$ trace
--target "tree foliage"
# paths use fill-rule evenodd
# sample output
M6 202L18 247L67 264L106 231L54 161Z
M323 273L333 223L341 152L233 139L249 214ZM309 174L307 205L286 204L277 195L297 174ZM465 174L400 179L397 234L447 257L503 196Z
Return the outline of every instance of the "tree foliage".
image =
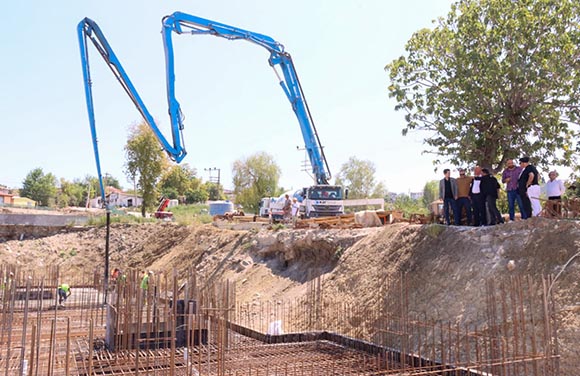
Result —
M207 182L204 184L204 188L208 195L208 199L213 201L225 199L225 195L223 191L223 187L219 184L211 182Z
M196 189L192 190L188 190L186 193L186 203L188 204L201 203L206 202L209 198L209 194L205 188L205 186L201 186Z
M79 183L83 185L87 188L86 189L90 190L89 194L90 198L100 197L101 193L98 177L90 175L86 175ZM118 189L122 189L122 188L118 179L114 177L109 173L104 173L102 176L106 194L111 193L107 191L106 187L113 187ZM76 178L74 181L77 182Z
M391 78L390 95L397 100L396 109L406 111L404 134L412 130L427 130L429 135L425 140L427 151L436 155L435 163L439 164L441 157L457 165L468 163L492 167L495 173L500 171L507 159L525 155L531 156L536 163L543 167L549 164L574 165L578 122L580 118L580 77L578 73L580 52L580 2L573 0L461 0L453 5L447 17L438 19L433 30L424 29L415 33L406 45L407 55L396 59L386 66Z
M118 179L114 177L109 173L105 173L104 175L103 173L103 183L105 187L113 187L118 189L122 189L122 188ZM100 194L100 188L99 186L99 190L98 194Z
M41 206L48 206L53 204L55 199L57 190L56 187L56 177L51 173L45 174L41 168L35 168L27 174L22 184L22 188L20 190L20 195L31 199L37 202Z
M274 196L277 191L281 171L271 155L261 152L244 159L240 159L235 161L232 168L233 178L234 192L236 196L236 203L241 204L246 212L257 212L261 198L265 197Z
M125 146L126 159L125 166L125 171L128 179L137 181L137 187L141 194L143 199L143 203L141 211L144 218L146 214L146 211L153 208L157 202L156 186L164 170L168 164L167 158L163 152L154 134L144 122L134 126L130 130L128 140Z
M80 180L76 179L71 182L61 177L60 182L60 188L56 196L56 202L57 206L62 207L71 206L84 207L86 203L87 196L88 190L88 186L82 182Z
M406 218L409 218L411 214L428 214L428 210L424 205L423 200L411 198L408 194L399 194L391 205L393 209L401 211Z
M387 193L386 188L382 182L377 182L375 178L376 167L371 161L358 159L353 156L345 163L341 167L335 181L337 185L343 185L349 189L349 198L355 199L375 197L376 198L384 198Z
M178 165L173 163L163 174L160 180L159 187L161 193L169 198L174 199L185 196L188 191L197 189L201 185L201 180L196 175L198 172L187 164Z
M439 198L439 181L435 180L431 180L431 181L426 182L423 189L423 198L422 196L423 203L426 208L428 208L431 203Z

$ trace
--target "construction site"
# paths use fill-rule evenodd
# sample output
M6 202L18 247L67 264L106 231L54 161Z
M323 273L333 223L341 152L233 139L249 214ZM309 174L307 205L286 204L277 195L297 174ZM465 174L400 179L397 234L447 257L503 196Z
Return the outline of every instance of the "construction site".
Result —
M124 278L104 284L102 269L104 227L78 229L47 237L5 241L0 251L4 262L0 274L3 284L1 305L0 370L6 375L518 375L576 375L579 365L579 309L578 266L565 264L579 226L574 222L537 219L491 228L450 228L438 225L395 224L376 228L347 229L243 230L220 229L210 225L181 226L172 224L119 225L111 227L111 263L122 268ZM60 282L70 284L72 294L62 307L55 292ZM141 288L143 271L151 271L148 289ZM534 233L537 238L522 250L519 242ZM544 252L547 243L554 251L553 255Z
M334 7L322 6L309 22L304 14L275 10L270 18L308 28L306 49L294 56L324 67L320 74L306 73L320 81L318 99L332 104L323 112L331 145L359 156L373 155L387 167L391 181L427 178L412 168L418 162L404 153L414 147L386 134L382 111L365 117L366 103L383 105L384 97L370 97L372 80L359 75L367 70L390 71L389 95L400 102L395 108L406 110L404 135L426 122L426 130L450 139L423 139L449 161L483 169L484 176L462 177L462 196L448 169L439 184L439 195L422 204L430 209L404 218L402 211L385 209L386 185L375 180L373 162L350 157L353 171L367 169L359 192L347 173L333 177L291 54L274 37L179 11L160 17L164 58L170 134L162 133L155 106L149 110L97 22L83 15L76 25L85 101L97 176L73 181L65 195L66 180L61 178L57 203L56 177L36 168L37 181L49 177L44 189L16 189L28 206L20 213L11 212L15 193L6 191L0 204L0 376L110 375L263 376L333 375L468 376L578 376L580 372L580 202L561 181L540 209L540 175L527 156L503 183L513 183L510 221L506 222L496 206L500 186L482 161L500 169L518 153L529 153L545 165L552 161L572 165L575 133L563 126L578 119L558 107L564 97L576 112L575 96L559 89L580 87L547 70L550 56L570 50L577 34L566 35L566 43L547 42L551 47L539 54L540 69L487 88L484 83L502 74L494 64L490 76L476 76L488 60L519 59L516 45L528 45L514 37L531 28L525 23L505 35L513 49L485 47L480 61L466 48L467 63L450 70L439 56L410 55L410 62L433 61L437 69L407 66L402 56L385 67L383 58L370 69L361 64L369 58L358 50L364 46L375 54L383 43L369 39L380 34L396 37L402 30L379 32L374 26L410 17L389 7L380 12L346 9L343 16L320 21ZM280 152L296 141L280 130L284 113L263 97L254 98L252 90L265 90L253 80L240 89L224 75L245 60L235 51L214 58L231 64L220 68L203 45L176 65L177 40L201 35L250 44L265 50L264 68L272 69L289 113L295 115L304 142L295 149L305 153L303 167L310 183L279 184L281 170L267 152L257 154L268 175L255 177L245 157L235 162L232 171L235 188L225 196L218 167L205 168L210 178L206 185L189 166L161 187L162 171L185 160L184 116L175 86L187 87L180 93L194 115L195 163L199 169L202 146L213 166L231 164L231 152L246 144ZM116 187L115 198L107 185L114 178L101 167L96 119L114 125L124 121L110 91L104 89L107 100L94 101L93 86L101 71L91 72L91 53L109 69L143 119L128 132L123 169L134 189L129 194ZM30 160L47 159L47 165L74 165L86 175L87 163L81 156L87 149L69 129L81 122L72 111L81 105L67 100L81 95L57 92L70 71L65 53L57 61L67 71L57 75L44 66L36 68L45 75L30 81L54 91L41 97L47 109L68 103L53 122L27 119L81 149L30 144L26 150L45 150ZM106 30L122 24L127 55L150 47L140 3L124 11L118 1L109 12L88 12L101 17ZM202 207L211 224L195 219L178 225L170 208L184 204ZM225 80L176 84L176 67L185 63L189 70ZM527 98L528 92L510 92L497 100L492 94L521 80L549 97ZM537 57L527 55L543 45L532 37L520 63L510 61L510 77ZM7 12L5 14L42 14L42 20L31 19L30 24L66 24L47 11ZM422 25L405 48L407 52L431 38ZM570 24L537 31L538 35L564 34L579 24L575 17ZM420 97L441 91L452 88L441 109L434 105L438 100ZM474 34L488 32L497 40L497 24L465 28ZM447 84L458 71L469 77L467 89ZM437 42L430 49L450 54L462 45ZM557 82L558 89L546 89L531 79L537 75ZM252 114L239 112L246 97L259 104ZM452 107L450 97L468 98L473 90L475 102ZM530 23L545 25L572 13L572 5L562 14ZM76 213L40 213L36 207L59 207ZM36 103L29 88L14 97L22 102ZM330 70L347 56L358 59L341 66L339 79ZM147 215L159 188L166 188L154 213ZM105 148L103 165L123 160ZM260 3L259 16L250 15L251 27L267 18ZM441 211L450 204L456 224L451 226L448 209L445 227ZM323 51L322 35L332 34L332 50ZM6 113L30 114L37 112L8 105ZM558 130L538 131L535 123L558 124ZM531 207L519 203L521 216L516 219L513 210L516 195ZM131 224L110 223L115 215L133 218ZM351 43L335 32L360 32ZM195 65L208 60L215 70L206 73ZM488 46L489 40L468 39L468 46ZM465 205L466 222L454 205L460 198ZM35 49L18 40L18 55ZM461 1L451 9L484 7ZM271 127L255 131L247 125L261 122ZM390 17L371 22L369 16L387 12ZM544 103L548 99L555 108L532 107L531 103ZM143 67L151 58L142 57L131 68ZM524 7L515 18L533 19ZM65 41L64 34L53 34L52 41ZM203 103L213 89L220 96ZM56 163L47 157L66 151ZM7 154L22 160L22 149ZM29 75L5 68L13 77ZM446 78L441 86L431 82L439 76ZM471 204L479 220L471 222ZM466 146L475 148L473 153L461 154ZM351 78L360 88L344 85ZM430 117L458 113L449 119ZM505 98L518 98L504 108ZM453 126L469 127L454 134ZM393 79L408 71L399 84ZM128 24L128 20L138 20L138 28ZM476 86L486 87L477 97ZM549 112L553 118L536 117ZM223 143L235 138L233 147ZM344 89L333 88L338 80Z

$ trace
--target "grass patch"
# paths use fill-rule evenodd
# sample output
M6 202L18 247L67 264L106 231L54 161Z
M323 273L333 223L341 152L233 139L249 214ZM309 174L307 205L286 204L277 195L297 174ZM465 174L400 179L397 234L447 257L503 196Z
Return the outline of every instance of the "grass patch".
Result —
M190 205L181 205L173 207L169 209L173 214L173 220L177 223L183 225L188 225L198 223L211 223L213 220L212 216L209 215L209 206L204 204L194 204Z
M424 227L424 230L430 237L435 238L439 237L439 235L445 231L446 227L446 226L438 224L431 224Z
M345 250L341 245L338 245L336 249L334 254L334 258L335 260L339 260L343 254Z
M276 223L271 226L271 228L273 231L277 231L288 228L285 225L281 223Z
M195 204L191 205L182 205L170 208L168 211L173 212L173 221L182 225L188 225L198 223L210 223L214 220L208 213L209 206L202 204ZM152 223L163 221L153 217L147 218L126 214L117 210L111 213L111 223L131 224ZM106 225L106 216L102 215L103 216L90 217L87 222L87 226L94 226L101 227Z

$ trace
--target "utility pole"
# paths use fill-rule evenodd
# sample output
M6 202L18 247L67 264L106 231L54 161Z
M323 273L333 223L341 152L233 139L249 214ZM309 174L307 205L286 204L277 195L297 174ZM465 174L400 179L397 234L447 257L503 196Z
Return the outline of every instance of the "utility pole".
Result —
M219 188L220 184L220 180L221 176L220 175L221 169L216 167L212 167L210 168L204 168L204 171L207 171L209 174L209 182L216 183L218 186ZM217 177L215 176L213 176L212 171L217 171Z

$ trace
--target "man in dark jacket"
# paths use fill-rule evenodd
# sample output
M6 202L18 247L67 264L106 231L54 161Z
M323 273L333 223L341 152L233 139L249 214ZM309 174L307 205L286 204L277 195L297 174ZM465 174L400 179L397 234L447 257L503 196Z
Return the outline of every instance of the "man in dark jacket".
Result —
M496 202L498 195L498 190L501 188L497 180L494 176L490 175L490 171L486 168L483 168L482 171L483 176L482 176L480 185L481 193L485 198L486 203L490 214L489 224L493 225L504 222L503 218L497 207Z
M450 208L451 208L456 225L459 225L459 215L457 209L456 201L458 192L457 184L455 179L450 177L450 169L443 169L444 178L440 180L439 187L439 199L443 201L444 205L444 212L446 224L450 226Z
M541 209L538 198L540 193L540 189L538 183L538 177L539 175L537 169L529 163L529 157L523 157L519 159L522 170L518 180L518 190L523 202L524 209L526 212L526 218L529 218L533 216L538 215ZM534 199L535 209L534 211L531 199Z
M482 177L481 167L477 165L474 169L474 179L471 186L470 195L472 202L473 211L474 215L474 226L482 226L486 224L485 196L481 192L480 186Z

